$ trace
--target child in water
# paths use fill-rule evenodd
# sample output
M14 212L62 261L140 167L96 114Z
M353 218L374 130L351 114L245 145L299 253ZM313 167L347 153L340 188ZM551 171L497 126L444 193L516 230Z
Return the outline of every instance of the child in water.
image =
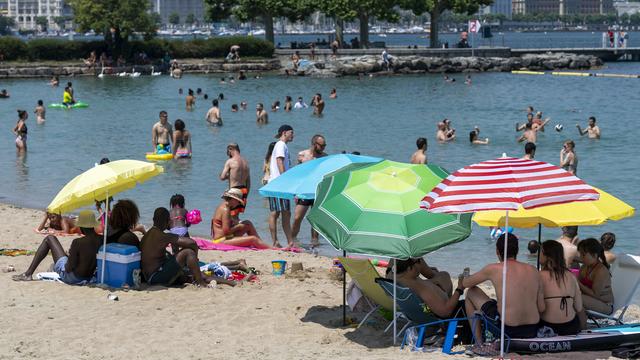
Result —
M43 104L43 100L38 100L37 105L34 111L36 115L36 117L37 123L44 123L45 121L46 110Z
M188 211L185 208L185 200L182 194L176 194L171 197L170 202L170 221L169 223L170 233L183 237L189 237L188 228L190 224L187 222L186 217Z

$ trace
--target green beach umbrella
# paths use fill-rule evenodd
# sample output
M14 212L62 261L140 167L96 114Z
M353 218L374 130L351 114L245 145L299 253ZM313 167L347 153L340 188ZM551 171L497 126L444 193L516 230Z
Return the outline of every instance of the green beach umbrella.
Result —
M353 253L403 259L418 257L452 243L466 239L471 233L471 214L438 214L421 211L419 204L425 192L428 193L449 174L444 169L435 165L416 165L385 160L375 164L352 164L325 176L318 186L315 204L308 215L308 219L314 228L337 249Z

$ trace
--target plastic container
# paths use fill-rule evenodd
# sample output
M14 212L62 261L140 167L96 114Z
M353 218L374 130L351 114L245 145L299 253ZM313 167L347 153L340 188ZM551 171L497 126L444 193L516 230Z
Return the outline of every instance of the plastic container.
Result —
M286 261L282 260L275 260L273 261L272 262L272 267L273 271L272 272L274 276L280 276L284 274L286 269Z
M111 243L106 245L106 263L105 268L104 283L115 288L120 288L126 285L133 287L135 284L133 278L133 271L140 268L140 264L141 254L137 247L118 243ZM102 272L102 262L104 251L102 245L97 254L97 280L100 281Z

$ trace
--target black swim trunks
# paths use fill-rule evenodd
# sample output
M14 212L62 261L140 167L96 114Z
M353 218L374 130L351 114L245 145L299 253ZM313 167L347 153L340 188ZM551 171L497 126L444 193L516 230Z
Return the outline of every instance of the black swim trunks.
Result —
M170 286L174 284L183 274L182 267L178 263L175 258L176 257L167 254L164 263L153 273L147 278L147 283L150 285L157 285Z
M481 305L481 310L487 320L491 325L488 330L495 336L499 338L501 325L500 315L498 309L497 300L492 299ZM528 324L516 326L509 326L505 324L505 334L511 338L532 338L537 337L537 333L539 326L538 324Z

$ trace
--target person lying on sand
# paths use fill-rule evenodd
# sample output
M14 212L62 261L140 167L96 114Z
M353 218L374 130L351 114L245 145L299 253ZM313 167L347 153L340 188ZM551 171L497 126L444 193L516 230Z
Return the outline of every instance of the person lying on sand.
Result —
M242 191L236 188L232 188L224 192L222 196L223 200L216 210L211 223L211 230L213 242L236 246L253 247L260 249L270 249L271 247L262 241L258 235L254 226L250 221L246 220L237 222L232 216L231 210L236 208L240 205L244 204Z
M76 226L74 220L69 217L63 216L59 214L52 213L46 212L40 224L36 230L39 232L59 232L67 234L79 234L80 230Z
M94 228L98 225L94 213L89 210L85 210L80 213L77 224L84 237L73 239L67 255L62 247L58 239L52 235L46 236L38 248L30 265L26 271L22 274L13 276L13 280L18 281L25 281L32 280L32 276L39 265L47 256L50 250L54 261L54 271L57 272L63 282L70 285L79 284L90 281L94 274L96 269L96 254L102 242L100 236L96 234Z
M226 279L214 276L206 276L200 271L197 244L192 239L165 232L169 227L170 213L166 208L160 207L155 210L153 220L154 224L141 239L141 268L146 280L149 285L158 285L169 286L191 282L203 287L208 286L213 279L218 283L230 283ZM174 254L169 254L166 249L170 244Z

